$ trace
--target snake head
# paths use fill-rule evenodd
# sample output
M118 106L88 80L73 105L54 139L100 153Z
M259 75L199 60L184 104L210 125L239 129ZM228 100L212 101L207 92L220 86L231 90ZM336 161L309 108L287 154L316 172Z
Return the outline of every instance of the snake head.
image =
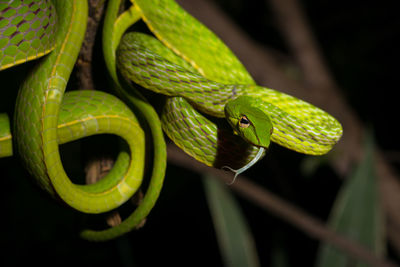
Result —
M235 133L242 137L244 140L253 145L260 147L268 148L270 143L270 137L273 131L273 125L269 115L253 104L257 101L253 98L248 96L241 96L229 102L225 106L225 116L229 123L232 127Z

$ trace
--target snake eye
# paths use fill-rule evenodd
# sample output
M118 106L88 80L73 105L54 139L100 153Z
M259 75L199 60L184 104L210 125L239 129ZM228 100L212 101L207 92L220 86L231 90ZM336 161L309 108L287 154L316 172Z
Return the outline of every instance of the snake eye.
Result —
M249 127L250 123L250 122L246 116L244 115L242 115L239 120L239 126L243 128L245 128Z

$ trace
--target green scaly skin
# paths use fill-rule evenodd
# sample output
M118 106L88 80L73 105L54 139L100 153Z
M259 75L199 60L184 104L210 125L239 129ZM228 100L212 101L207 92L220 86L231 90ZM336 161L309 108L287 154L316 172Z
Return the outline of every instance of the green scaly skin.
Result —
M118 65L125 78L153 91L171 96L181 96L194 107L207 114L218 117L225 117L237 133L248 142L257 146L264 146L271 140L290 149L306 154L319 155L327 153L339 139L342 133L342 128L339 122L327 113L308 103L293 97L268 88L257 86L239 61L225 45L210 31L171 0L135 0L134 3L140 11L143 19L151 30L164 45L174 51L175 55L165 51L157 42L137 34L128 34L122 39L118 52ZM218 155L218 144L213 140L202 139L206 142L214 142L211 150L195 153L189 150L197 149L187 147L185 139L188 134L175 135L183 132L182 127L194 135L216 136L217 125L211 130L203 120L195 119L181 112L183 101L178 105L167 105L176 111L167 111L169 120L185 122L177 124L178 129L171 126L162 126L169 136L188 153L208 165L215 166L215 160ZM242 115L255 118L249 122L253 127L238 130L238 122ZM244 114L247 105L260 112ZM272 121L273 131L271 136L271 128L264 125ZM193 67L180 63L183 59ZM265 114L260 120L258 114ZM207 154L207 157L198 155L202 153ZM192 108L188 102L186 108ZM234 109L236 114L231 113ZM265 131L260 130L264 127Z
M6 114L0 114L0 157L5 157L12 156L13 152L12 151L12 137L10 131L10 125L8 117Z
M14 121L14 140L17 150L26 166L39 185L52 196L65 202L73 208L86 213L100 213L114 209L126 201L136 192L142 181L144 166L144 153L145 146L144 133L135 116L126 105L115 97L105 93L94 91L75 91L64 94L65 88L83 40L87 18L87 1L74 0L76 1L55 1L55 6L50 7L59 17L55 39L54 51L48 56L44 58L24 82L18 96ZM101 133L116 134L126 140L130 151L121 151L114 166L107 176L97 183L90 185L74 185L66 175L60 160L58 145L92 135ZM156 147L154 153L155 162L151 181L141 205L125 220L118 226L102 231L85 230L80 235L86 239L100 241L117 237L135 228L148 214L158 198L164 177L166 162L166 150L160 124L151 126L159 120L154 111L144 100L129 99L142 110L144 120L154 120L150 124ZM0 114L0 156L12 156L11 136L8 118L5 114ZM134 17L124 16L118 23L134 23ZM111 63L115 56L105 53L106 61ZM113 32L114 21L111 21L111 34L118 36L123 34L119 32ZM14 59L14 64L22 63ZM48 0L42 4L51 4ZM113 17L113 13L107 17ZM41 52L36 56L42 56Z
M148 38L139 34L131 33L124 36L118 49L118 61L122 75L148 89L171 96L179 96L188 100L194 107L207 114L218 117L226 117L235 126L239 117L244 114L250 118L251 114L246 114L239 110L235 115L227 113L225 108L234 105L245 108L250 105L264 113L267 121L272 120L273 130L271 140L293 150L307 154L320 155L328 152L341 136L342 130L340 125L332 116L308 103L274 90L254 85L232 84L225 84L208 79L192 69L187 69L177 64L178 60L173 60L170 55L168 59L164 58L165 52L162 57L149 49L156 45L147 46ZM265 123L262 119L255 119L251 122L257 128L262 128ZM269 139L270 130L267 130L264 138ZM253 140L252 145L261 146L261 143ZM192 121L187 125L194 125L199 123ZM260 135L255 137L255 139L261 139ZM157 52L161 53L161 47Z
M31 1L23 0L15 0L8 3L0 3L0 18L2 18L0 22L0 70L37 58L50 52L54 47L55 42L56 20L56 11L50 0L35 0Z
M237 136L232 135L229 125L219 122L207 118L195 109L182 97L169 97L167 101L161 116L162 124L163 129L172 140L182 149L187 153L205 164L219 168L228 165L234 168L238 168L246 164L257 154L258 148L250 145L241 138ZM165 46L161 45L159 41L147 35L138 33L129 33L123 37L130 39L127 43L123 41L119 49L120 51L124 49L124 43L135 44L139 43L155 52L171 62L197 73L195 69L188 63ZM166 87L170 95L175 95L173 84ZM194 97L204 94L199 90L191 94ZM209 100L219 99L218 93L214 98L209 95L205 95ZM199 76L199 80L198 84L202 85L201 81L206 81L205 77ZM197 87L189 87L187 92L193 92ZM123 74L130 69L120 68L121 73ZM181 68L185 74L188 72ZM128 58L133 55L127 54ZM166 92L163 88L161 92ZM221 113L218 117L222 117Z
M142 13L142 17L144 21L159 40L192 65L200 74L209 79L223 83L246 84L255 84L255 82L242 64L234 55L231 51L215 34L184 10L173 0L130 0L135 4Z

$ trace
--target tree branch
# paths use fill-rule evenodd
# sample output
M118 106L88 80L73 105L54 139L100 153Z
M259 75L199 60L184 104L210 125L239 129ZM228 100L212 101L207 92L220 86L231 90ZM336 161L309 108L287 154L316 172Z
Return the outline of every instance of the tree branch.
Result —
M87 90L95 90L95 85L92 73L93 73L93 51L100 21L104 12L104 4L105 0L89 0L89 14L88 18L87 27L84 40L80 51L76 65L77 71L75 72L77 77L79 87L77 88Z
M282 33L303 74L303 77L307 86L316 88L325 87L336 87L333 79L325 63L321 52L312 33L311 28L307 20L301 5L295 0L269 0L269 2Z

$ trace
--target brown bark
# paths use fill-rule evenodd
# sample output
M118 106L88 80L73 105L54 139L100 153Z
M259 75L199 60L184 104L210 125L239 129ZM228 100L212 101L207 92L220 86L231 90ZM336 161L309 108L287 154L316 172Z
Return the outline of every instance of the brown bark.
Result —
M85 36L78 58L76 65L76 73L78 84L78 89L90 90L94 90L95 86L92 73L93 73L93 63L92 59L93 55L93 50L95 43L96 36L99 31L99 24L101 19L104 12L104 0L89 0L89 14L86 28L87 27Z

